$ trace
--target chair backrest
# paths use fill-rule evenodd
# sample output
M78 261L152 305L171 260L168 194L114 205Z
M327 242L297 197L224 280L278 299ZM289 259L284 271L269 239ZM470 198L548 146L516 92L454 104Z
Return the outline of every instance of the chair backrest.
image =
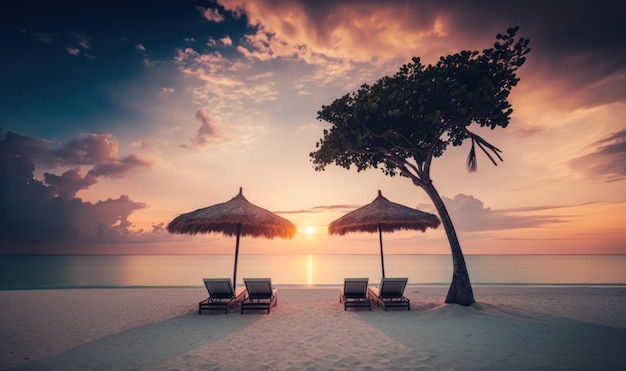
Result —
M408 279L409 278L382 278L379 289L379 296L383 298L401 298L403 295Z
M348 298L362 298L367 297L368 278L344 278L344 296Z
M232 284L230 278L219 278L215 279L204 278L203 280L211 298L222 299L233 298L235 295Z
M248 292L248 296L252 299L271 299L273 296L273 291L271 282L271 278L244 278L243 280L246 286Z

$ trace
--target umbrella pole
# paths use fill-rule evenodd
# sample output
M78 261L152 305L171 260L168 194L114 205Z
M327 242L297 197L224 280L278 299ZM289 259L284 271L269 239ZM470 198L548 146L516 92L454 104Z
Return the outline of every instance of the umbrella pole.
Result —
M382 278L386 278L385 277L384 260L383 249L382 232L380 222L378 225L379 236L380 246L381 261L382 273Z
M237 275L238 257L239 243L240 239L241 225L239 222L236 227L236 247L234 264L233 283L233 287L236 291L236 279Z

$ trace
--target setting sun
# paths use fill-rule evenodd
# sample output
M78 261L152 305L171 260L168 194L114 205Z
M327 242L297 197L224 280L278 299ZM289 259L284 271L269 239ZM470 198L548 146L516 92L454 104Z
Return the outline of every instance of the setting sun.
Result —
M307 226L305 229L305 233L309 235L311 235L315 232L315 228L312 226Z

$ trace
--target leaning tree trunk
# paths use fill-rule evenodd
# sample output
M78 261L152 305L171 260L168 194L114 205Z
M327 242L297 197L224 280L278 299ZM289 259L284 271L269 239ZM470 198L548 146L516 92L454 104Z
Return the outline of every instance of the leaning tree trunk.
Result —
M469 306L475 303L473 293L464 257L451 219L443 201L431 182L423 183L419 184L426 192L434 204L440 217L449 241L453 263L453 275L451 284L446 298L445 303L452 303L465 306Z

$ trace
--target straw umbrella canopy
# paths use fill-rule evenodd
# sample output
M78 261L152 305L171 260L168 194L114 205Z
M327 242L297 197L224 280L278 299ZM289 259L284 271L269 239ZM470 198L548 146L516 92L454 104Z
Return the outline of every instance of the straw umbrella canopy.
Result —
M382 273L382 277L385 278L382 232L392 232L398 230L421 230L423 233L428 227L433 228L437 228L440 223L439 218L435 215L392 202L383 196L380 190L378 190L378 196L369 204L350 212L330 223L328 229L329 235L344 235L350 232L364 232L373 233L378 231L379 235Z
M292 238L296 231L295 225L288 220L267 210L250 203L243 195L241 186L238 194L229 201L182 214L177 217L168 224L167 229L170 233L180 234L221 233L228 237L236 236L236 243L233 282L236 287L237 266L240 236L260 237L270 239L275 237Z

